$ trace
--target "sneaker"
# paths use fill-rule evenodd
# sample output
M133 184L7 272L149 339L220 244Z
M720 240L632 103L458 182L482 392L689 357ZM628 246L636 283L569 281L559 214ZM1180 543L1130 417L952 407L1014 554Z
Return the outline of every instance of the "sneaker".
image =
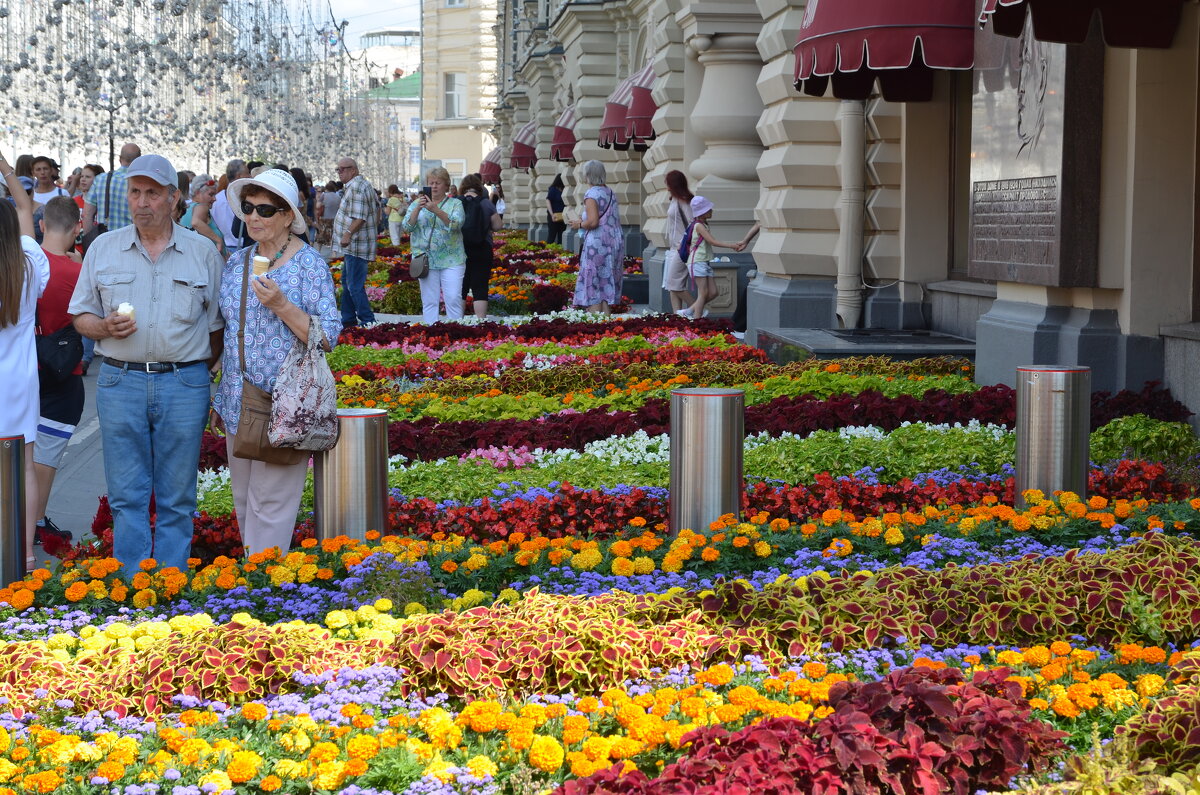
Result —
M740 341L745 339L745 332L733 331L731 333L734 338Z
M69 542L74 538L70 531L63 530L56 525L52 520L44 516L37 524L35 528L34 541L35 544L42 544L45 536L52 536L64 542Z
M706 318L708 317L710 313L708 309L707 308L703 310L702 318Z
M693 319L693 311L690 306L676 311L676 314L685 318L689 319Z

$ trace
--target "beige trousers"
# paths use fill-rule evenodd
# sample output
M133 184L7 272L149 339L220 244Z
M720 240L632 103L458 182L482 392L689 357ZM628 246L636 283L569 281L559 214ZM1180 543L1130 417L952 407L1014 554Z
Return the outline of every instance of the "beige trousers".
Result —
M292 465L279 465L235 457L232 453L232 437L227 437L227 450L234 504L243 542L244 552L247 556L277 546L284 555L289 550L308 468L308 460Z

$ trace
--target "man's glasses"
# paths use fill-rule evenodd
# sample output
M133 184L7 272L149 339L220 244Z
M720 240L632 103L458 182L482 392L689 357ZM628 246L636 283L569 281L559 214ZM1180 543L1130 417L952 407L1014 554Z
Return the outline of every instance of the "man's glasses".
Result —
M243 201L241 205L241 209L244 216L248 217L256 211L260 218L268 219L272 217L283 209L270 204L254 204Z
M340 167L336 167L336 172L340 173L344 171L351 170L355 167L351 166L342 167L338 166Z

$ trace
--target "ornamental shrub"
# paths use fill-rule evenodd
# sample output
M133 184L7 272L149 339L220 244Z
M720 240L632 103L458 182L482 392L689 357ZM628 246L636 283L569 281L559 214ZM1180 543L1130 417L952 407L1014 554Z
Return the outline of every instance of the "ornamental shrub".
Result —
M1152 418L1140 413L1115 419L1092 432L1090 443L1090 455L1092 460L1101 463L1122 458L1135 458L1162 461L1182 461L1194 456L1200 451L1200 444L1190 426L1184 422L1172 422Z
M1173 693L1150 702L1145 712L1133 717L1123 726L1117 728L1117 736L1128 742L1133 756L1138 760L1153 762L1169 775L1179 772L1188 772L1200 767L1200 652L1192 651L1176 664L1174 672L1180 682Z

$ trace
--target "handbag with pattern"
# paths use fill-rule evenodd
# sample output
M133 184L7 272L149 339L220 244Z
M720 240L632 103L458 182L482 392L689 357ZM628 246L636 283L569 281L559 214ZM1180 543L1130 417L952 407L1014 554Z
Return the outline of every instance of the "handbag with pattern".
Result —
M323 347L325 336L317 318L311 315L307 342L298 339L285 359L275 382L268 437L272 445L314 451L330 450L337 442L340 428L337 413L337 398L335 380L325 357Z

